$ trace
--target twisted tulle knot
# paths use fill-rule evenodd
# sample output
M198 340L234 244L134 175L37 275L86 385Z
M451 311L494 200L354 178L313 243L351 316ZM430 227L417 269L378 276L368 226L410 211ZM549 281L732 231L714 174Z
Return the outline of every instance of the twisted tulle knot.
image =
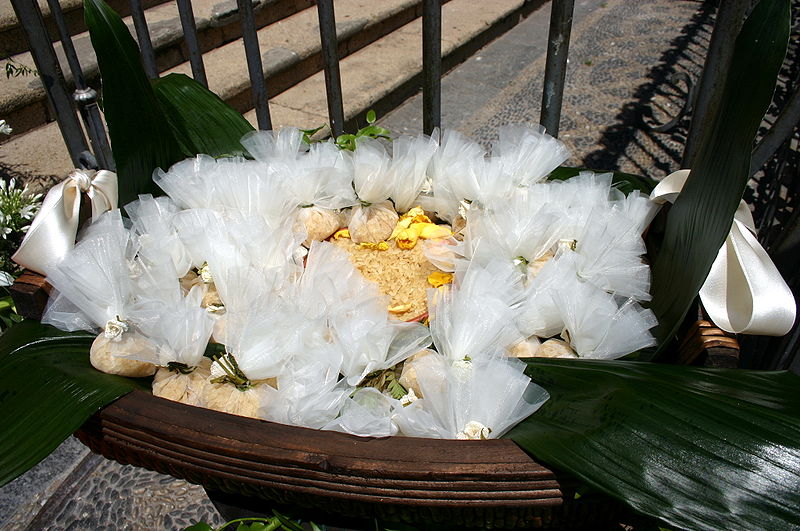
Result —
M86 192L90 189L92 184L92 178L83 171L79 170L74 170L69 176L77 185L81 192Z

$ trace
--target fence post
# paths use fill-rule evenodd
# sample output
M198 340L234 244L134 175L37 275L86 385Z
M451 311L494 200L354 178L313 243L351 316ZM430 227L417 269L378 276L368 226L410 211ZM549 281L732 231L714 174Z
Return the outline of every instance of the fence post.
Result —
M342 92L338 53L338 41L335 24L335 18L333 0L317 0L319 23L327 100L331 131L334 138L340 136L343 132L344 118Z
M553 0L551 4L551 13L548 37L548 43L540 122L546 129L547 133L554 137L558 136L562 104L574 6L574 0Z
M25 34L35 63L39 78L44 86L48 99L54 110L57 121L74 166L81 167L81 153L88 151L88 146L74 108L72 98L67 89L63 75L37 2L29 0L10 0L20 23L26 30Z
M423 30L423 113L423 133L430 135L435 128L441 127L441 78L442 72L441 49L441 0L423 0L423 12L422 16Z

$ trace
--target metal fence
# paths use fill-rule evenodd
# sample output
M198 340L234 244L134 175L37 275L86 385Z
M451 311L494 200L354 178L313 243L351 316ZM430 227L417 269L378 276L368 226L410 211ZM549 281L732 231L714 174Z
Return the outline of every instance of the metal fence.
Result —
M10 0L27 37L34 61L74 165L83 168L114 168L112 153L97 101L97 93L87 84L58 0L47 0L74 81L74 91L68 88L37 0ZM763 167L778 166L780 175L764 177L765 184L777 180L772 202L754 203L763 238L769 239L768 248L789 264L788 270L796 270L800 253L800 208L794 208L798 192L796 131L800 112L799 81L795 79L773 124L753 152L753 174ZM745 14L754 4L754 0L726 0L720 4L707 58L695 101L688 101L684 109L692 110L694 118L688 135L684 157L685 166L689 166L707 116L715 111L718 103L714 98L726 72L734 42ZM574 0L552 0L540 121L553 136L558 134L572 20ZM441 52L442 0L422 0L423 111L423 130L428 134L441 125L441 91L442 61ZM333 0L316 0L330 127L333 137L342 134L345 123ZM262 65L252 0L237 0L241 28L258 127L262 129L272 129L267 93L267 84ZM176 0L194 79L207 87L207 80L190 0ZM153 79L159 75L141 0L128 0L146 74ZM794 363L800 344L800 333L797 327L764 365L781 369ZM775 212L774 203L788 187L791 201L783 197L783 203L790 205L784 224L777 229L783 233L780 246L773 241ZM792 287L799 290L800 276L792 275Z
M30 0L10 0L27 37L32 55L72 160L76 167L113 169L114 165L108 139L97 103L97 93L87 84L58 0L48 0L51 14L55 22L75 87L71 93L65 80L38 3ZM558 131L566 68L574 0L553 0L541 116L541 122L554 137ZM423 59L423 128L428 134L441 125L441 78L442 74L441 39L441 0L423 0L422 29ZM333 0L317 0L317 5L330 130L334 137L341 135L345 123ZM267 93L267 82L262 65L252 0L237 0L239 16L258 129L272 129ZM207 88L207 79L190 0L176 0L193 78ZM142 0L130 0L130 8L145 72L151 78L158 78L155 53L145 18Z

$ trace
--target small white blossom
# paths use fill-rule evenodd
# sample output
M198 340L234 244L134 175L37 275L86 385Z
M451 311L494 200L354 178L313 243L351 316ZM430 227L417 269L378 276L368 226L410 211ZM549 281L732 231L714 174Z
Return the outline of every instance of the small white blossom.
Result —
M419 400L414 391L413 388L410 388L407 394L400 398L401 405L404 407L409 405Z
M483 440L488 439L492 430L488 427L477 421L469 421L464 427L456 436L457 439L468 440Z
M464 382L470 379L472 375L472 368L473 370L472 362L468 359L463 359L452 362L453 374L456 381L460 382Z
M0 120L0 134L10 135L13 131L13 130L10 126L6 121L7 120Z
M199 270L199 275L204 283L209 284L213 282L213 278L210 270L208 264L204 264Z
M123 333L127 332L129 328L127 324L123 321L119 319L111 319L106 323L104 331L104 337L113 341L120 341Z

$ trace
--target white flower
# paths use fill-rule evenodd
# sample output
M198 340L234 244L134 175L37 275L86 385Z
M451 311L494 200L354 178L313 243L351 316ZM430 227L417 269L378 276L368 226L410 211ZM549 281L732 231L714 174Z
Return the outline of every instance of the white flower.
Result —
M14 277L10 274L4 271L0 271L0 286L5 287L10 286L12 285L14 281Z
M116 341L120 341L123 333L128 331L129 327L125 322L119 319L111 319L106 323L104 331L104 337L111 340Z
M9 124L4 120L0 120L0 134L10 135L13 131Z
M463 359L452 362L453 374L456 381L461 382L465 382L471 378L473 369L471 360L467 359Z
M460 432L456 435L456 439L469 440L483 440L488 439L492 430L488 427L477 421L469 421Z
M414 391L413 388L409 388L408 393L400 398L401 405L404 407L409 405L419 400Z
M213 282L213 278L210 270L208 264L204 264L199 270L199 275L204 283L209 284Z

